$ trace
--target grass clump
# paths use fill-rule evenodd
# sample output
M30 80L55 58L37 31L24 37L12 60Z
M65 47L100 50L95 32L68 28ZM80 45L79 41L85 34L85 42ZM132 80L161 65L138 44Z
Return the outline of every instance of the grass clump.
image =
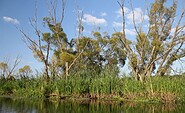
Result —
M114 99L119 100L134 100L139 101L162 102L173 102L185 100L185 75L174 76L154 77L149 78L143 83L139 82L141 81L137 81L132 77L118 77L115 73L108 70L106 70L98 74L93 73L89 73L86 71L77 75L71 75L66 78L58 78L54 80L47 81L42 77L23 79L19 79L11 80L1 79L0 86L0 96L10 96L25 97L44 98L48 98L52 97L63 98L69 97L79 99L87 98L90 99L106 99L110 100Z

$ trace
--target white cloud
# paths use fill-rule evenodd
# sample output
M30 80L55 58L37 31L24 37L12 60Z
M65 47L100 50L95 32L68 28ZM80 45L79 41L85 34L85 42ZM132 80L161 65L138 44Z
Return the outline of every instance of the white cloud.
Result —
M171 30L171 34L174 34L176 29L177 28L172 28Z
M116 22L114 21L112 25L114 26L112 27L122 27L122 23L120 22Z
M135 23L138 24L142 22L142 20L149 20L149 19L148 15L145 15L141 8L134 8L134 10L133 11L126 7L124 7L125 15L126 22L129 24L133 24L133 13L134 11L134 15ZM118 18L122 16L122 12L121 8L117 11L115 12L119 15L117 15Z
M77 33L79 30L78 26L76 29ZM82 32L85 32L86 30L84 28Z
M128 19L128 23L131 24L133 24L133 12L134 14L134 20L136 24L138 24L142 22L143 20L147 20L150 18L148 16L144 14L141 8L134 8L134 10L129 12L130 13L126 14L126 19Z
M117 15L118 18L122 16L122 9L121 8L117 11L115 12L119 15ZM131 11L126 7L124 7L124 11L126 15L127 14Z
M101 15L103 17L107 16L107 13L106 12L102 12Z
M84 22L91 25L96 24L94 25L101 24L106 24L107 23L105 19L103 18L98 18L89 14L84 14L83 21Z
M136 35L136 33L135 29L131 29L125 28L125 34L128 35ZM112 25L114 26L112 27L122 27L122 23L120 22L116 22L114 21ZM122 32L122 31L121 30L121 32Z
M20 24L20 22L16 19L10 17L4 16L3 19L5 22L11 23L17 25L15 24Z
M136 35L136 33L134 29L125 29L125 34L128 35Z

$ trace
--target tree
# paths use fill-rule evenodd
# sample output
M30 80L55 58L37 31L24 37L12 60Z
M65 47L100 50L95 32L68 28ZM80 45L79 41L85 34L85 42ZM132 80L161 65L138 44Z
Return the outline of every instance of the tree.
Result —
M0 62L0 65L1 75L4 79L8 68L8 65L4 62Z
M123 33L120 37L120 40L123 46L131 67L132 71L134 74L136 79L141 81L142 82L144 81L146 76L151 76L152 73L159 76L160 75L162 76L166 74L168 70L172 68L172 64L176 61L184 57L185 57L185 47L184 49L185 36L183 31L185 27L185 25L181 22L184 17L184 8L181 13L179 18L176 14L177 6L177 2L178 1L174 0L173 4L169 7L164 6L166 0L155 0L150 9L150 11L148 15L149 17L149 27L147 32L143 32L142 30L142 26L137 27L135 20L135 15L134 13L132 3L131 5L133 17L133 22L135 30L137 34L136 39L136 43L129 43L129 42L125 34L125 17L124 4L124 0L120 1L122 2L118 2L122 10L123 26ZM171 33L172 29L176 29L175 30L173 34Z
M90 73L91 72L99 73L103 70L108 66L110 67L110 71L116 67L118 67L118 64L124 66L125 62L126 55L121 52L122 50L122 46L119 40L118 34L119 36L120 32L112 34L112 36L109 36L108 33L104 32L103 35L98 31L93 31L93 36L91 37L87 37L83 36L83 37L77 39L78 41L79 42L74 44L76 45L74 46L78 56L80 55L80 56L76 62L75 66L73 66L73 71L75 71L75 73L82 70L86 70ZM77 51L82 51L80 52Z
M10 63L9 59L5 59L7 60L3 62L0 62L0 66L1 74L3 77L3 78L10 79L10 80L14 79L14 77L15 73L14 73L16 69L16 68L20 62L21 61L18 56L17 58L16 56L16 60L15 58L13 65L10 64L9 61Z
M47 17L43 18L44 25L47 25L51 32L41 32L38 27L37 12L37 7L35 4L35 9L36 9L35 13L35 17L31 19L30 20L31 25L33 28L37 37L37 41L33 40L33 37L31 37L27 34L21 29L20 28L20 32L24 35L23 40L27 46L33 53L35 58L44 63L44 75L47 80L49 80L50 76L50 69L49 69L51 64L50 61L51 51L55 50L57 51L62 50L66 48L66 44L67 40L66 35L63 30L62 26L63 18L64 20L65 2L66 4L65 0L62 0L62 12L60 20L57 20L56 13L57 4L57 0L53 0L48 4L49 10L49 17Z
M30 67L31 66L26 65L25 66L19 69L19 74L21 78L25 78L29 76L32 72L32 71Z

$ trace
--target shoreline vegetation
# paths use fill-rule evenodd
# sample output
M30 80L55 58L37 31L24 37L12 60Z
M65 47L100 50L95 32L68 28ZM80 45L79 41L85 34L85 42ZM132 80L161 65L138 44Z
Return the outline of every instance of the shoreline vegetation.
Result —
M138 102L161 103L170 103L185 102L185 75L165 76L162 77L160 76L157 77L155 76L145 80L147 81L143 83L134 79L134 77L121 77L115 76L105 72L93 77L91 76L87 76L87 73L84 73L79 76L69 76L65 78L46 81L43 77L31 78L26 78L10 80L1 78L0 81L0 97L27 98L38 98L56 100L86 100L115 101L131 101Z
M87 29L83 23L84 21L83 11L79 10L77 12L77 37L70 37L65 31L63 24L66 0L61 0L61 3L57 3L57 0L53 0L48 5L49 16L44 17L43 20L38 20L36 11L34 17L30 19L30 24L33 28L35 35L31 36L24 29L17 27L17 28L23 36L22 40L32 52L34 57L40 62L43 63L42 72L32 76L32 69L27 65L16 71L16 68L20 61L19 56L14 60L14 64L11 66L8 59L3 62L0 62L0 95L5 96L26 98L57 99L59 100L64 99L81 100L85 99L94 100L107 100L130 101L141 101L155 103L168 103L185 102L185 75L184 70L177 72L173 67L177 61L183 66L185 55L185 31L184 33L185 26L183 23L185 15L185 10L179 11L178 2L175 0L171 4L167 5L166 0L155 0L147 9L148 15L141 15L141 22L138 23L135 18L138 18L134 11L139 8L134 8L131 3L131 12L133 20L130 30L134 29L135 36L129 37L126 32L129 28L126 28L128 19L124 16L128 15L125 10L124 0L117 1L121 12L120 19L122 27L118 32L107 32L101 29L101 27L95 25L98 29L92 30L91 35L83 35L83 32ZM130 75L119 76L120 68L127 65L129 68ZM61 16L58 20L57 8L57 4L62 4L61 9L62 9ZM38 23L41 23L46 30L39 29ZM179 75L169 76L172 73L184 73ZM90 20L94 20L92 16ZM147 20L143 19L147 16Z

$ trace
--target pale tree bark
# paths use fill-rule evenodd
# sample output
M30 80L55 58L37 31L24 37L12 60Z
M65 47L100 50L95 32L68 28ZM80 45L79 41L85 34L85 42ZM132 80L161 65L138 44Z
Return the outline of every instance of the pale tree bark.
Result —
M184 45L185 37L182 33L185 28L185 24L181 22L184 18L184 9L183 9L178 21L175 15L176 13L177 4L175 0L170 8L160 7L161 4L162 6L165 2L156 1L152 4L156 6L155 7L151 6L152 11L148 11L149 19L149 27L147 33L143 33L142 30L142 24L144 20L144 18L142 14L141 15L141 23L138 27L135 21L135 14L134 9L132 5L132 1L130 0L131 9L132 9L133 26L135 30L137 36L136 37L137 41L136 44L131 44L127 43L128 39L126 38L125 31L125 17L124 4L124 0L120 0L122 1L118 3L122 11L123 36L120 39L126 51L128 60L130 63L131 68L133 73L134 73L136 80L140 80L141 82L145 81L145 77L147 76L151 76L155 69L156 71L155 75L162 75L166 74L167 70L170 69L173 63L174 62L184 57L185 57L185 52ZM172 28L175 25L175 31L172 37L170 36ZM164 8L159 10L157 9L153 9L157 7L162 8ZM174 24L174 20L178 23L176 25ZM158 68L155 67L158 66Z
M24 30L18 28L23 35L23 41L27 46L35 55L40 61L44 63L44 76L45 76L48 81L50 77L49 76L50 70L49 72L50 64L50 60L51 44L52 44L49 38L48 40L43 42L43 36L42 36L44 32L41 31L38 27L37 7L37 6L36 2L35 4L35 17L31 19L30 20L31 26L32 26L37 37L37 41L34 40L33 37L29 36ZM62 23L64 19L64 14L65 10L66 0L61 0L62 6L61 16L60 20L57 20L57 0L52 0L54 1L48 1L48 8L49 18L51 19L50 24L55 25L53 26L58 27L57 25L58 23L56 22L59 22L60 26L62 26ZM59 39L59 35L58 31L53 31L53 33L57 34L59 44L60 42L61 44L61 40Z
M77 13L77 18L78 18L77 22L78 28L77 26L78 32L76 44L78 45L79 43L79 39L81 39L83 35L82 34L82 33L84 29L82 20L83 18L83 11L78 9L79 8L76 9ZM79 53L72 62L70 65L67 61L66 64L66 68L65 73L66 75L65 74L66 78L65 76L66 79L69 74L69 72L73 65L75 65L75 64L80 57L83 53L89 42L88 40L85 45L81 51L78 51Z

